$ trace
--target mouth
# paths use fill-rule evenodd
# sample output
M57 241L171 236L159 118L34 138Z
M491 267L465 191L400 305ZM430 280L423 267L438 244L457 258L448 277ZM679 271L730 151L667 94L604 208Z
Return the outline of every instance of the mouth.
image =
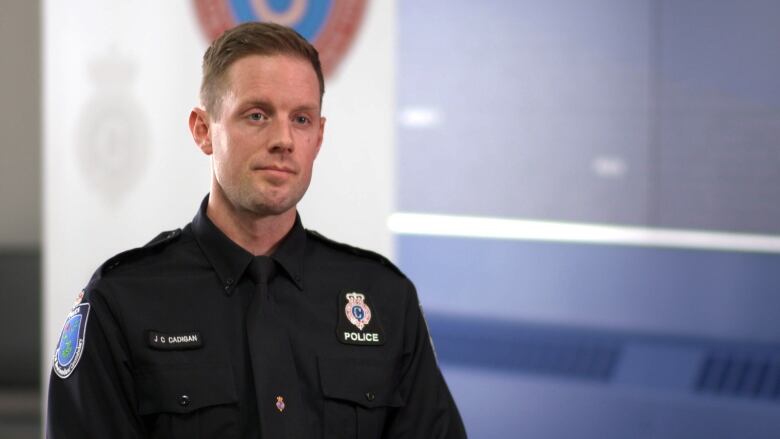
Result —
M265 164L253 167L251 170L267 184L278 185L286 184L296 178L297 173L295 169L284 165Z
M265 171L273 173L286 174L294 174L296 173L294 169L285 166L273 165L263 165L257 166L252 168L252 170L257 171Z

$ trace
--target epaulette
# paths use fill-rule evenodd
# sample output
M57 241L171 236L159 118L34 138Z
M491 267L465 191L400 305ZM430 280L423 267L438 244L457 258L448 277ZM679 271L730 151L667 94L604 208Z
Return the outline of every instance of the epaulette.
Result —
M306 232L312 237L330 246L347 252L354 255L371 259L378 262L406 279L406 275L394 264L390 260L378 253L368 250L356 247L343 243L332 240L313 230L306 229Z
M128 261L134 260L141 256L149 254L154 252L173 242L181 236L182 229L176 229L170 231L162 232L144 246L128 250L118 254L110 258L97 270L96 275L99 273L101 275L106 274L120 265Z

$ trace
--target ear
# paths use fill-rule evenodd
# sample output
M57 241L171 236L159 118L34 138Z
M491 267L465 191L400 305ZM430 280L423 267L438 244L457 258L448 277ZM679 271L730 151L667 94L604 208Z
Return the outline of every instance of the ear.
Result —
M213 151L210 133L209 117L204 108L196 107L192 109L189 118L189 127L194 140L203 153L207 155L212 155Z
M318 154L319 154L320 148L322 144L324 136L324 130L326 122L326 118L324 117L320 117L320 121L318 133L317 145L315 155L315 159Z

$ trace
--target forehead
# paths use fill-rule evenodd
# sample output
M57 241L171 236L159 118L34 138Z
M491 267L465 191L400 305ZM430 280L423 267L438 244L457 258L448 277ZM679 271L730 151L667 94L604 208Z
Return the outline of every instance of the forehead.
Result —
M254 99L295 101L297 105L305 104L319 106L319 83L314 69L309 61L301 58L289 55L250 55L237 60L227 69L226 97L238 100L250 100Z

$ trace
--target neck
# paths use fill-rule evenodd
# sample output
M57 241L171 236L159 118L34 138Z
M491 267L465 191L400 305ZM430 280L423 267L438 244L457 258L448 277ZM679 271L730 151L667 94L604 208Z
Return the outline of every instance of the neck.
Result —
M294 224L296 216L295 208L290 209L282 214L263 216L236 206L229 202L219 189L212 188L208 203L206 214L211 221L230 239L249 252L256 256L263 255L270 255L278 246L281 241L292 228Z

